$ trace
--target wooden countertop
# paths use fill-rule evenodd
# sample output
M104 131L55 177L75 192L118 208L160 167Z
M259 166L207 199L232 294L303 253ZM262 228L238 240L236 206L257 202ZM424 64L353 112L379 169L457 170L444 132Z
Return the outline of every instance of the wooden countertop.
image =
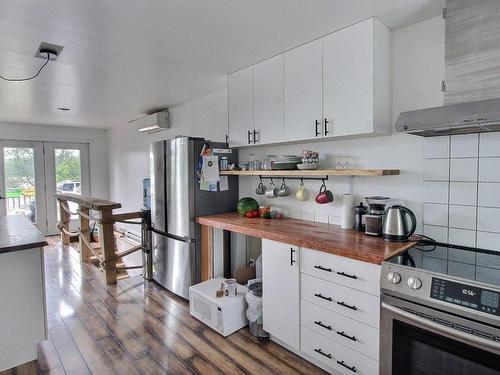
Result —
M43 236L38 230L25 216L19 215L14 215L10 216L0 216L0 254L45 246L48 245Z
M199 217L195 221L200 224L230 231L305 247L329 253L375 264L380 264L386 259L407 249L412 246L415 242L398 243L388 242L379 237L374 237L349 229L341 229L340 226L288 218L280 220L276 219L247 218L240 216L235 212Z

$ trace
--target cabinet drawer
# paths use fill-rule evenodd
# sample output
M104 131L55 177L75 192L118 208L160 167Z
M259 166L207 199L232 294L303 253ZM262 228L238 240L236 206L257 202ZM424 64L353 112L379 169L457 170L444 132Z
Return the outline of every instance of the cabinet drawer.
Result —
M336 371L346 375L358 374L363 375L377 375L379 371L379 365L378 361L363 355L351 349L325 337L305 327L301 327L301 350L309 355L325 364Z
M380 288L379 284L381 268L379 265L369 263L305 248L301 248L301 272L343 285L359 290L376 295L380 294Z
M301 325L355 350L377 360L379 355L379 330L372 327L323 308L302 299L301 304Z
M350 288L313 277L305 274L301 274L301 298L305 300L358 321L368 324L375 328L379 328L380 304L380 297L358 291Z

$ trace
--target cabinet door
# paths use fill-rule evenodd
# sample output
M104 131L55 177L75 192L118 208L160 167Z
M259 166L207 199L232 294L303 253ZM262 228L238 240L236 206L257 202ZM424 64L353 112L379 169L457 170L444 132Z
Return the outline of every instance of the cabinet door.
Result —
M283 100L283 55L279 55L255 65L253 74L254 90L254 128L257 133L257 143L270 143L283 141L283 109L284 105Z
M373 39L374 19L369 19L334 33L323 38L323 102L325 127L323 132L323 136L339 136L363 133L369 133L373 131L373 94L374 90L373 79L374 43Z
M322 102L322 42L321 39L307 44L287 52L284 55L284 92L285 114L285 123L284 140L287 141L309 139L321 136ZM319 132L316 136L316 128Z
M263 317L264 329L272 335L294 348L299 348L299 253L299 248L296 246L278 242L262 239L262 246L263 297Z
M248 133L253 131L253 67L249 67L228 75L228 101L229 123L229 142L231 147L248 145L251 138Z

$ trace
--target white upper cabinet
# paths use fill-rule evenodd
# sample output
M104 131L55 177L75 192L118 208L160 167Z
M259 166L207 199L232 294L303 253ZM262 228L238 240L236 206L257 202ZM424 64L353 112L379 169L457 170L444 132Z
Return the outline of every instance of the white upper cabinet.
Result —
M254 128L256 132L255 143L274 143L282 141L283 137L283 121L284 117L283 102L283 55L279 55L265 61L257 64L253 66L254 120Z
M229 143L231 147L236 147L250 144L252 140L254 127L253 96L253 67L249 67L228 75L228 101L229 123Z
M237 146L308 140L318 138L391 133L392 125L391 34L390 30L376 19L371 18L289 51L285 53L230 75L228 79L229 131L230 146Z
M322 134L322 41L319 39L289 51L284 54L284 92L285 114L285 140L290 141L316 138Z
M323 109L324 113L323 124L323 135L327 137L389 132L391 127L391 50L391 31L375 19L371 18L329 35L323 38Z

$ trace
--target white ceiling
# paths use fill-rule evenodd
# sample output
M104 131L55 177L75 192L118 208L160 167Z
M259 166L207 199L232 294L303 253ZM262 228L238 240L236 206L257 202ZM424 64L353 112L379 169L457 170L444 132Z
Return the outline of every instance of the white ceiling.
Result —
M11 77L26 76L33 73L44 61L33 57L41 40L65 47L57 61L49 64L36 80L22 83L11 83L0 80L0 121L5 121L107 128L124 124L129 120L156 109L174 105L226 87L224 75L371 16L378 16L393 29L439 14L444 0L146 0L0 0L0 74ZM69 113L56 110L60 106L72 108Z

